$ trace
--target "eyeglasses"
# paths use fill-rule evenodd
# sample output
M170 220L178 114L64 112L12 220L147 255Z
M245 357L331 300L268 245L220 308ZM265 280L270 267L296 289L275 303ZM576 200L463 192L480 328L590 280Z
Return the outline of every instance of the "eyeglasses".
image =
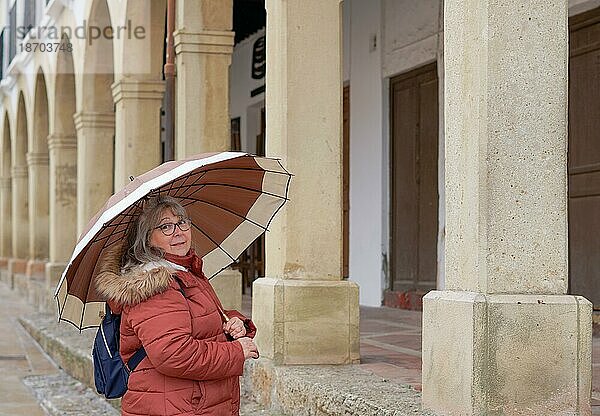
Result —
M180 220L176 223L164 223L154 228L156 229L160 229L162 233L166 236L170 236L175 232L175 228L178 227L182 231L187 231L190 229L191 223L190 219L185 218Z

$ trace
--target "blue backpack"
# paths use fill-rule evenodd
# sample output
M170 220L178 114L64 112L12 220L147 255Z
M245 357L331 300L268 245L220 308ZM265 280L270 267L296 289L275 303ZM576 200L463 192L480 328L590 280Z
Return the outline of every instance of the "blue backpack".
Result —
M92 351L94 370L94 379L97 392L109 399L122 397L127 390L127 386L129 375L146 356L146 352L143 347L137 350L125 366L119 351L120 323L121 319L120 315L112 313L106 304L106 313L96 334Z

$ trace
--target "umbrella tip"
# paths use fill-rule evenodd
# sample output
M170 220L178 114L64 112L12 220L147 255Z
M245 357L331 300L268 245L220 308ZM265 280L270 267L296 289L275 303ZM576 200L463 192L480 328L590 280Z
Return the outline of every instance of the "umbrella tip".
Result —
M134 176L129 176L130 181L134 181L135 177L134 179Z

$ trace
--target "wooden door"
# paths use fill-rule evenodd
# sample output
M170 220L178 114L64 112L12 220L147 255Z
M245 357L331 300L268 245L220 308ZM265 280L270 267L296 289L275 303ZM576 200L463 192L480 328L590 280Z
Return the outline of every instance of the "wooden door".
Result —
M568 163L569 185L569 270L570 293L582 295L592 301L595 308L600 308L600 8L570 18L570 62L569 85L569 142Z
M425 292L436 288L437 261L438 209L438 91L437 68L435 63L420 68L392 79L390 91L391 115L391 254L390 258L391 288L394 292Z

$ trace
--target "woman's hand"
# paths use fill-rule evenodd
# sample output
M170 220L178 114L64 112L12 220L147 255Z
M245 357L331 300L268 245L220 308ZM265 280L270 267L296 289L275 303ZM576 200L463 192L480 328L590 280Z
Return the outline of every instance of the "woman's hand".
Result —
M246 329L244 324L242 320L237 317L233 317L227 322L223 323L223 331L228 334L234 339L238 339L246 335Z
M241 344L243 351L245 360L250 358L254 358L255 359L259 357L259 353L257 347L254 343L252 339L247 337L243 337L238 339L235 341Z

